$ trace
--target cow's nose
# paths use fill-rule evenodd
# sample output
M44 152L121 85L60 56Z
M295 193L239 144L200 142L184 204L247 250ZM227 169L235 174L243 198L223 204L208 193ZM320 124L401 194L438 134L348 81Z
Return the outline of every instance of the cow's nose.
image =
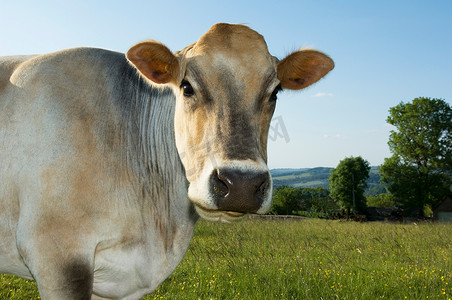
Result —
M257 212L261 206L270 184L269 172L247 172L239 170L229 169L218 169L213 172L210 178L211 188L214 196L216 200L218 209L224 211L247 212Z

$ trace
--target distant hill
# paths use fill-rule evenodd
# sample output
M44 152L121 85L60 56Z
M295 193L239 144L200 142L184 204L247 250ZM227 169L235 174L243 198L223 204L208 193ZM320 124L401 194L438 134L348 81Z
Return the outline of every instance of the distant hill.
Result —
M270 171L273 179L274 186L288 186L300 188L312 188L320 186L328 190L328 181L330 173L333 168L318 167L316 168L286 169L273 169ZM380 182L380 176L378 171L378 167L371 167L368 182L368 187L366 191L366 196L371 196L380 194L385 192L385 187Z
M314 187L321 186L327 189L329 175L332 169L333 168L329 168L320 167L318 168L288 169L276 169L270 171L272 175L274 185L277 186L282 186L280 185L295 187Z
M274 176L278 176L284 174L291 174L293 172L298 172L308 170L310 169L308 168L295 169L289 168L282 168L278 169L273 169L270 171L274 179Z

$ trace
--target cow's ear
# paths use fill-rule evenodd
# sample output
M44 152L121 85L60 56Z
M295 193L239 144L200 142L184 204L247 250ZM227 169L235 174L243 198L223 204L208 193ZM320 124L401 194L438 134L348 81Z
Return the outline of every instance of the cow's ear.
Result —
M152 81L159 84L176 83L179 74L179 64L178 60L166 46L160 43L153 41L145 41L135 45L129 49L126 55L128 60L146 77Z
M278 79L280 80L282 88L296 90L302 89L318 81L330 71L334 68L334 64L333 60L323 53L313 50L299 50L289 55L277 64L277 69Z

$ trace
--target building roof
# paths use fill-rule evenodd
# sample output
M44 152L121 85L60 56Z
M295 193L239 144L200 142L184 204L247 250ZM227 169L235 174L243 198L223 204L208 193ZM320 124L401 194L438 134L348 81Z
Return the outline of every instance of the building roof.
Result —
M452 195L448 195L450 196L446 196L444 200L437 206L436 211L439 212L452 212Z

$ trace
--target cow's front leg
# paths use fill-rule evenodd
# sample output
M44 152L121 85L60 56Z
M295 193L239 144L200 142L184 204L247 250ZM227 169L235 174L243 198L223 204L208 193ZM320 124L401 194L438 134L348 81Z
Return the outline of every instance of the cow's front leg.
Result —
M88 237L81 238L80 233L66 225L60 224L60 227L49 227L43 235L35 229L43 229L39 226L30 227L26 229L20 228L18 238L18 247L24 261L37 283L41 299L50 300L86 300L91 299L93 287L94 258L95 244L90 241Z
M91 300L113 300L109 298L103 298L99 296L93 294L91 297Z
M89 263L82 259L73 259L72 262L69 258L64 264L54 271L53 275L60 274L57 276L52 276L48 278L47 274L38 273L36 276L36 280L38 284L38 288L42 299L80 299L87 300L91 299L93 284L93 273ZM48 273L47 267L43 271Z

